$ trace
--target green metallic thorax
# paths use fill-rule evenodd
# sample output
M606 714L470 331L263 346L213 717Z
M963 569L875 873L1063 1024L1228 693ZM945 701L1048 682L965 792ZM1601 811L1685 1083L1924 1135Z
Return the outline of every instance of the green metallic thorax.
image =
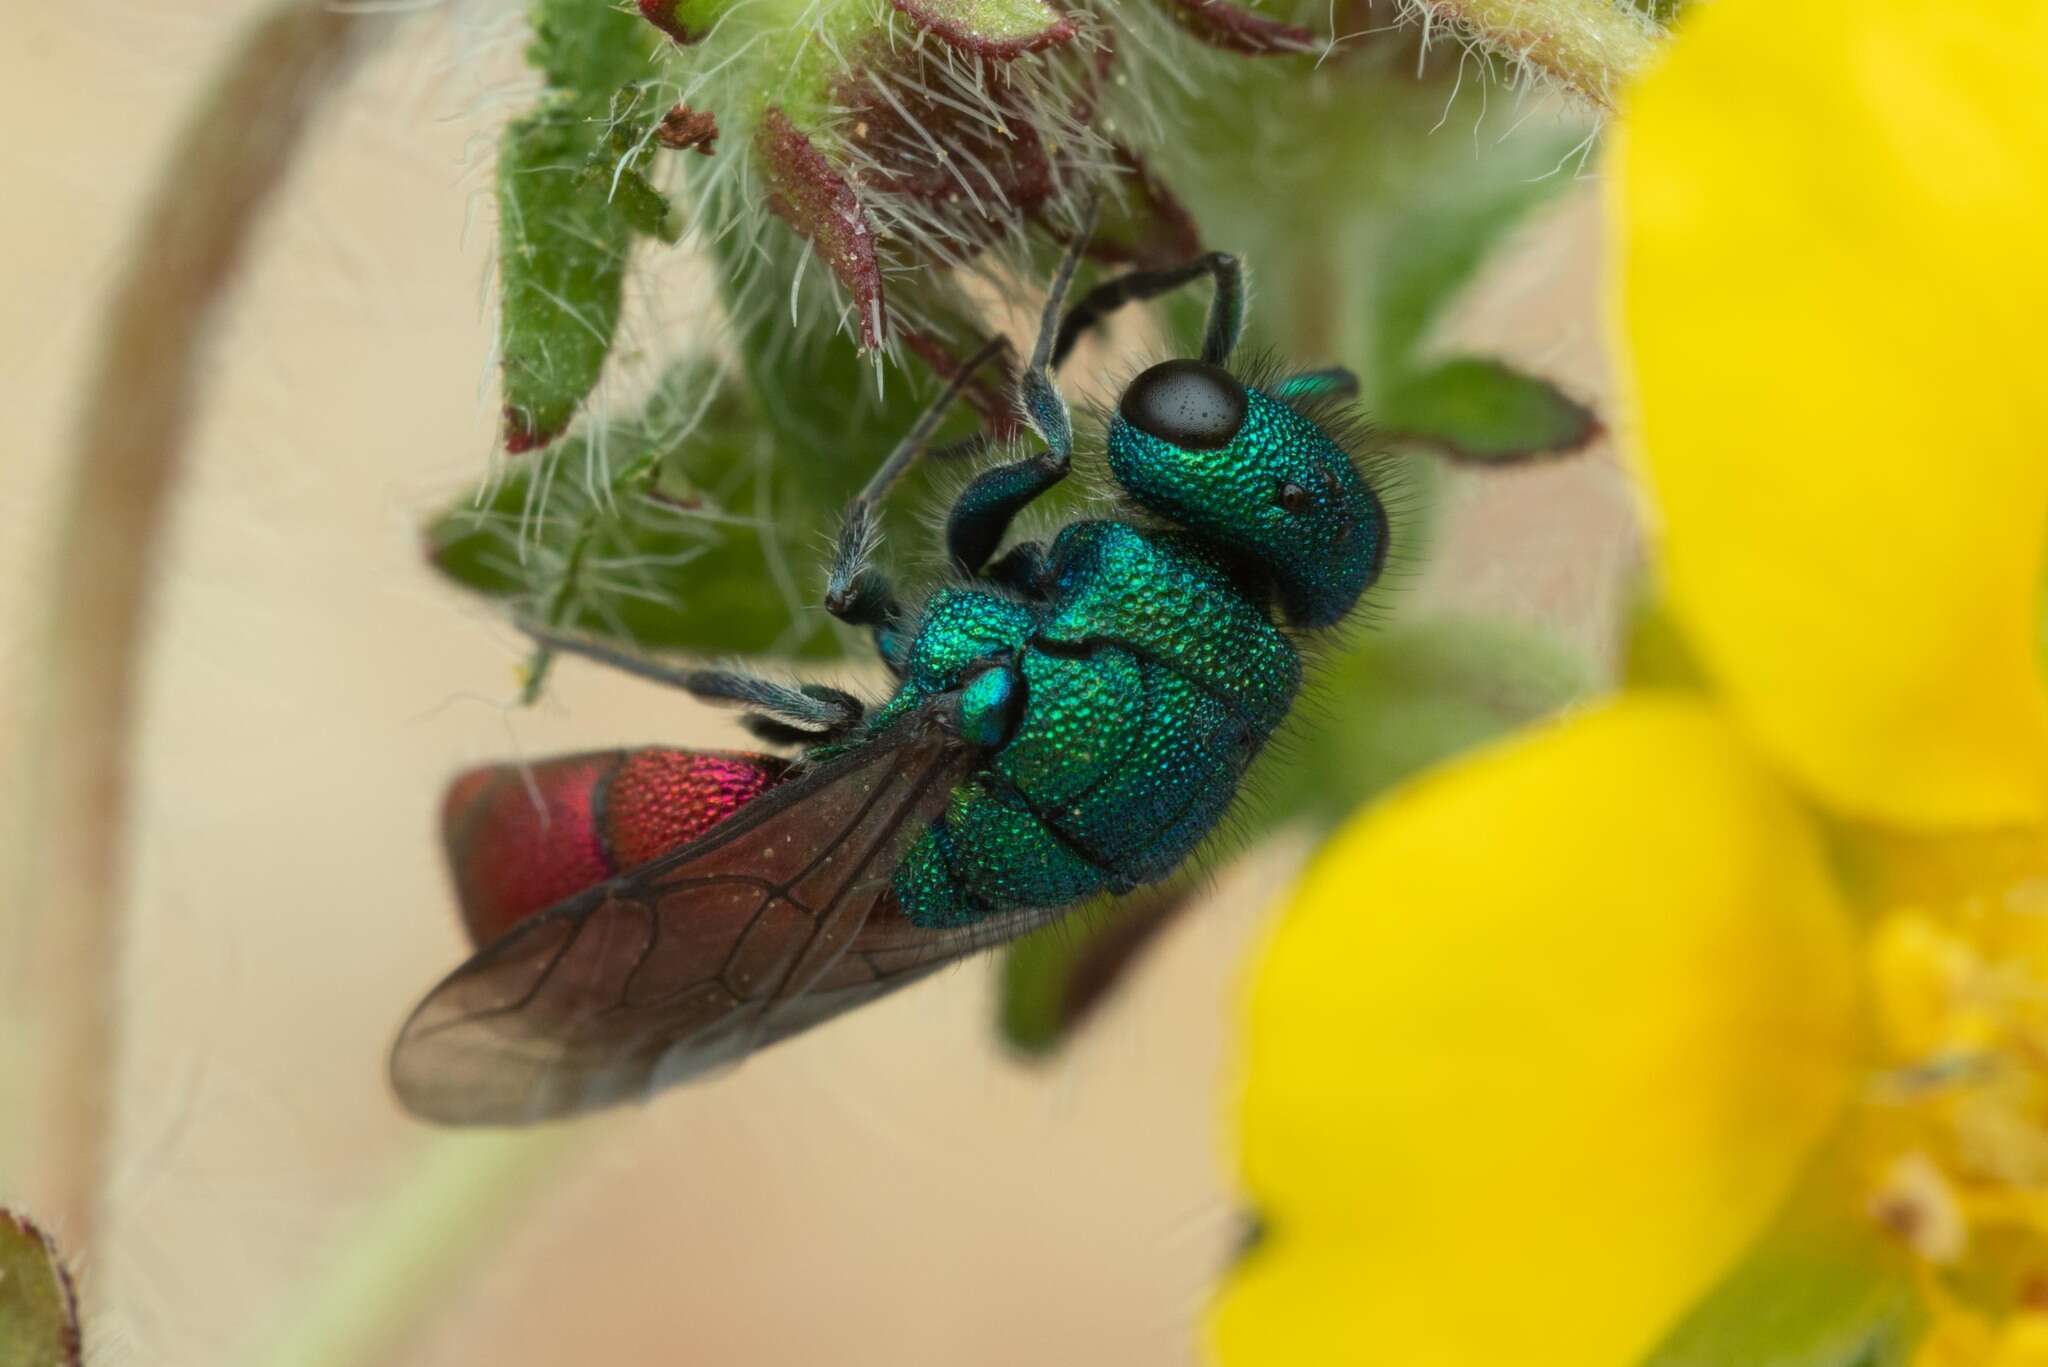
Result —
M1052 545L1038 596L1013 598L983 587L949 587L932 595L914 632L903 686L870 720L870 735L937 694L961 689L961 730L989 750L984 767L954 791L947 814L918 840L895 874L895 889L907 917L922 926L960 925L1004 909L1069 904L1102 890L1120 891L1163 877L1186 858L1233 798L1244 769L1287 712L1300 683L1301 666L1293 645L1211 550L1185 532L1145 530L1116 520L1067 525Z

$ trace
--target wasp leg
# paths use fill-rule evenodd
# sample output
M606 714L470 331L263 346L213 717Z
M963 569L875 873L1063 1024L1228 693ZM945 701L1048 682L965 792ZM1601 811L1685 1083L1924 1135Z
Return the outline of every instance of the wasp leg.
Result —
M848 728L832 731L820 730L794 725L760 713L747 713L740 718L740 725L762 743L775 746L805 748L840 738Z
M1039 598L1045 596L1048 561L1043 545L1036 542L1023 542L1013 547L986 567L982 578L1026 597Z
M1201 360L1212 365L1222 365L1234 350L1241 332L1244 313L1244 286L1239 259L1230 253L1212 252L1177 266L1130 272L1098 285L1081 298L1060 322L1051 361L1055 368L1064 360L1083 333L1123 306L1159 297L1202 275L1211 276L1215 289L1207 317Z
M865 718L865 706L859 699L839 689L812 683L792 686L738 671L672 666L603 643L550 630L523 620L519 626L543 651L580 656L635 676L674 687L707 702L737 704L803 732L806 741L829 739L851 730Z
M1073 443L1070 415L1053 375L1057 362L1056 347L1064 305L1081 257L1092 235L1100 200L1090 202L1082 229L1063 259L1050 288L1030 362L1019 381L1019 398L1025 419L1043 440L1046 449L1035 456L993 467L970 482L948 515L946 538L949 555L957 571L972 578L980 574L1019 511L1062 480L1070 470Z
M901 620L901 606L887 578L869 563L880 537L879 506L891 487L920 456L925 454L934 432L975 372L1007 347L1007 340L997 335L982 346L960 369L850 503L841 524L824 600L825 609L849 624L885 632ZM951 457L979 446L955 443L933 454Z
M833 608L833 590L842 592L834 614L851 624L870 628L878 657L896 680L901 681L907 675L910 638L905 634L903 613L886 579L870 566L857 570L848 569L847 535L858 530L849 523L842 527L842 536L828 588L828 608ZM979 456L991 445L986 435L978 434L924 452L926 460L943 463Z
M874 641L879 658L894 678L899 682L908 676L910 652L915 638L906 629L906 623L899 621L873 630Z
M1355 373L1343 367L1331 367L1299 373L1282 379L1274 388L1275 395L1280 398L1333 397L1348 399L1355 398L1360 392L1360 381Z

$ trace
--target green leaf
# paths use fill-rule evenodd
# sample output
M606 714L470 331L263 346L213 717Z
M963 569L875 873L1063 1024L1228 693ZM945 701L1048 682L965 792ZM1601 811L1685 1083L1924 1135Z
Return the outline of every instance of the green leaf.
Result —
M606 0L537 0L530 14L534 38L526 53L528 63L543 72L550 87L607 102L622 87L649 78L651 57L661 40L637 13Z
M1842 1176L1852 1166L1830 1154L1761 1239L1645 1360L1643 1367L1897 1367L1909 1361L1921 1324L1921 1310L1908 1267L1897 1247L1880 1239Z
M636 16L601 0L539 0L532 11L533 39L526 56L546 77L550 91L542 106L509 124L501 139L496 184L499 213L500 337L507 448L516 452L544 445L564 430L599 378L618 325L628 252L635 230L673 241L678 234L666 201L636 167L645 140L625 138L620 95L631 110L634 83L647 79L658 35Z
M598 379L618 325L627 255L634 231L630 215L613 201L604 182L586 172L605 135L605 125L574 105L540 110L509 125L501 141L497 177L500 229L501 348L508 448L516 451L543 445L563 431Z
M0 1209L0 1367L77 1367L83 1357L75 1296L72 1285L52 1244L31 1222Z
M572 631L652 650L684 650L709 654L827 655L833 640L821 619L810 619L782 593L758 531L663 504L649 494L615 491L617 502L573 500L570 507L551 509L537 530L526 525L534 475L529 471L505 480L486 504L452 507L428 528L429 555L436 567L460 584Z
M1391 440L1424 443L1460 460L1500 463L1577 451L1599 434L1602 427L1592 412L1548 383L1487 358L1458 357L1412 372L1394 382L1376 416L1381 433Z
M1585 693L1592 683L1584 664L1543 635L1505 623L1474 619L1446 618L1362 632L1352 644L1320 663L1312 675L1312 689L1269 752L1275 757L1255 770L1251 786L1262 798L1249 812L1261 830L1299 818L1327 828L1402 779L1564 706Z
M741 359L762 430L782 457L811 476L805 486L818 502L838 506L854 493L916 419L930 393L929 385L897 368L862 356L846 338L796 339L783 332L782 321L770 318L741 329Z
M639 649L823 658L849 640L819 607L825 559L843 509L921 412L936 386L887 362L863 357L827 328L791 330L786 311L803 250L786 229L774 227L760 240L717 244L743 384L703 363L676 366L637 415L599 427L591 424L444 512L428 530L429 557L450 578L547 622ZM929 542L934 476L915 470L892 490L884 515L883 565L915 565ZM964 405L941 431L940 442L973 427Z
M729 0L659 0L655 3L641 0L640 12L644 19L679 45L691 45L702 41L722 16L734 11L744 11L749 6Z
M428 552L434 564L455 581L558 626L648 649L684 649L709 653L828 655L835 645L821 613L807 609L808 573L795 585L780 558L784 536L797 527L816 529L819 514L797 470L774 461L762 426L744 396L730 389L698 402L718 381L707 366L683 366L670 377L637 416L566 440L441 514L427 530Z
M681 238L682 225L670 202L639 170L627 166L619 169L613 191L614 201L618 211L635 231L672 245Z
M998 986L998 1031L1006 1043L1026 1057L1043 1057L1057 1050L1068 1037L1072 1023L1064 1006L1065 985L1096 926L1095 919L1108 908L1088 906L1016 940L1002 952Z
M1119 899L1105 899L1089 904L1013 943L1004 952L999 989L999 1028L1003 1038L1026 1057L1043 1057L1057 1050L1101 1004L1157 936L1190 903L1199 886L1193 878L1178 878Z
M597 428L587 426L444 511L427 529L427 549L433 564L457 582L550 623L636 648L714 654L827 657L846 640L819 606L825 558L843 508L914 421L932 387L891 367L879 371L837 339L799 343L764 323L740 333L750 385L732 385L706 363L677 366L637 415ZM916 566L930 540L931 476L915 473L893 489L885 514L884 565ZM963 408L952 431L972 422Z

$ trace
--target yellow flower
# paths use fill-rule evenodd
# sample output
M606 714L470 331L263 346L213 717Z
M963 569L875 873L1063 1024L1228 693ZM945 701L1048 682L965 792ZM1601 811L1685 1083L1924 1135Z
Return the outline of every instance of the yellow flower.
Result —
M1807 1174L1826 1170L1840 1221L1907 1270L1928 1320L1917 1365L2048 1363L2048 701L2039 654L2044 537L2048 528L2048 153L2048 7L1948 0L1718 0L1691 13L1667 58L1626 101L1609 173L1615 335L1633 405L1625 427L1657 541L1665 601L1710 684L1681 692L1640 689L1444 768L1353 821L1316 860L1256 970L1248 1007L1240 1135L1244 1183L1267 1228L1212 1308L1211 1348L1227 1364L1634 1364L1755 1245Z

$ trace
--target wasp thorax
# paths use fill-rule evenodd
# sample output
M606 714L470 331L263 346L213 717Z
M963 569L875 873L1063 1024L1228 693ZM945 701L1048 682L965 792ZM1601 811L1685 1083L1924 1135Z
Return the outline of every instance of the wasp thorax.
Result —
M1258 389L1246 387L1223 369L1194 361L1171 361L1147 370L1128 388L1108 428L1108 456L1113 475L1138 503L1237 556L1254 560L1270 571L1282 609L1297 626L1327 626L1342 618L1377 575L1386 554L1385 510L1348 455L1313 419Z

